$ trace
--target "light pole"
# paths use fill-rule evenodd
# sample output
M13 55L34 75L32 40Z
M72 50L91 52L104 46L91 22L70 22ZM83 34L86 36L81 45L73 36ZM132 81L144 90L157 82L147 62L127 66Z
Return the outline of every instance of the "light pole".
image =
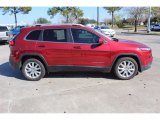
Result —
M97 7L97 26L99 26L99 7Z
M149 7L149 12L148 19L147 32L148 34L150 31L150 24L151 12L151 7Z

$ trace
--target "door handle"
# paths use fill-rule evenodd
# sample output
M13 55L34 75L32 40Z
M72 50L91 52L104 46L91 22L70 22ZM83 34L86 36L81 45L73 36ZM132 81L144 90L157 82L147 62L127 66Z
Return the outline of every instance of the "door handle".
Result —
M40 48L46 47L44 45L40 45L37 47L42 47Z
M79 46L75 46L72 48L77 49L81 49L81 47Z

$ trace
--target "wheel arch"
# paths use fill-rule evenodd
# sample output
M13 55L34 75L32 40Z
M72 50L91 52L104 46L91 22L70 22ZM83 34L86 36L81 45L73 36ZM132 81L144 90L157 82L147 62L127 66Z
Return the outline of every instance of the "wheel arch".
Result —
M34 53L36 54L25 53L27 54L23 54L20 58L21 61L20 66L20 71L22 68L22 66L24 62L28 59L34 58L40 61L40 63L41 61L44 66L47 72L48 72L48 66L47 68L48 65L45 59L42 55L38 54Z
M136 54L120 54L116 56L113 61L111 69L112 68L113 69L115 65L118 60L119 59L125 57L131 57L132 58L137 62L138 66L138 71L141 72L142 72L142 70L141 65L142 67L141 61L138 55Z

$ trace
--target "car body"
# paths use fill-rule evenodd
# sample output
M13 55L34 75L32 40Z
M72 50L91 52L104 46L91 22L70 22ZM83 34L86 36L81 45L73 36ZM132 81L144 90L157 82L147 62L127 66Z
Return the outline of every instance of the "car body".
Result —
M9 36L8 33L9 31L7 26L0 26L0 43L3 42L5 42L9 40Z
M86 24L87 27L94 28L95 26L95 24Z
M97 29L104 33L106 35L113 37L115 35L115 31L107 26L97 26L93 28L96 29Z
M150 68L153 58L151 49L147 46L141 43L136 42L128 40L119 40L115 38L111 38L100 32L94 30L94 29L80 25L72 24L74 25L61 25L39 26L35 26L24 28L22 28L21 33L16 36L9 42L11 54L10 52L10 64L15 68L17 68L22 71L23 75L29 80L38 80L42 78L45 74L50 72L67 71L98 71L107 73L113 71L117 78L126 80L132 78L136 75L138 71L141 72L146 69ZM127 73L127 70L131 72L132 73ZM122 68L123 73L120 74Z
M10 30L9 32L9 36L12 37L19 34L21 29L22 28L26 26L16 26L15 28Z
M160 31L160 24L154 24L156 25L152 25L151 28L152 31Z

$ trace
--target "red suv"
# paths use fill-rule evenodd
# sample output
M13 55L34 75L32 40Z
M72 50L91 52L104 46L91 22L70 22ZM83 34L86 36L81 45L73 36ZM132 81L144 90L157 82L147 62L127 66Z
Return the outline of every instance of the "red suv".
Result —
M10 63L13 67L17 68L22 71L23 75L29 80L39 80L44 77L45 74L50 72L67 71L92 71L109 72L113 71L117 78L125 80L133 78L137 73L150 68L153 59L151 49L147 46L143 44L137 42L125 40L120 40L115 38L111 38L107 36L102 33L91 28L86 27L82 25L74 24L76 25L63 25L41 26L35 26L24 28L22 28L21 32L14 38L9 42L11 51L10 56Z

